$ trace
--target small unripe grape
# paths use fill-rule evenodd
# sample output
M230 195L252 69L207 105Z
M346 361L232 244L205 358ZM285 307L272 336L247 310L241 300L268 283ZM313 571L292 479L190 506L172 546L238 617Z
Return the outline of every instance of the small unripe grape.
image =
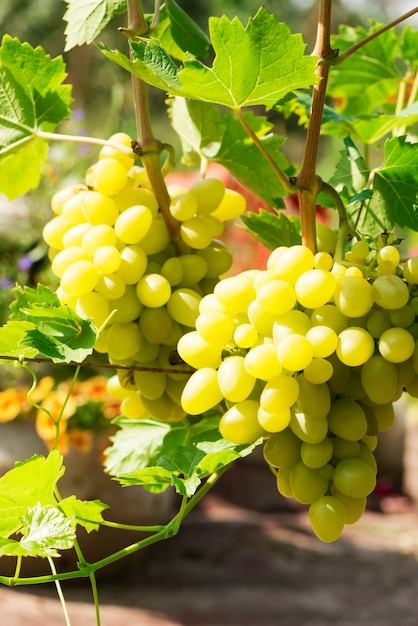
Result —
M159 274L150 273L143 276L137 284L136 291L139 301L145 306L149 308L157 308L161 307L167 303L171 296L171 288L170 284L166 278Z

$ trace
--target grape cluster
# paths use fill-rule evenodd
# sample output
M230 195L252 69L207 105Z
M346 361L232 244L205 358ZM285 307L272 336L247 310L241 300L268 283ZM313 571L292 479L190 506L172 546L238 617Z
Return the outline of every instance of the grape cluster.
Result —
M418 300L414 293L418 277L418 256L401 265L397 248L389 244L372 253L366 241L354 241L343 262L335 262L332 255L333 244L315 255L305 246L279 247L270 254L266 269L246 271L218 282L212 292L201 299L194 329L179 339L178 352L183 360L196 369L185 385L181 400L186 413L199 414L222 402L226 409L220 421L220 432L226 438L238 444L250 443L264 437L264 456L267 463L277 469L277 486L280 493L309 506L309 516L313 530L323 541L335 541L346 525L357 521L365 510L367 496L375 489L377 469L374 454L378 433L389 429L394 421L393 403L405 390L416 397L418 393ZM329 238L326 227L322 225L319 234Z
M108 387L111 393L122 400L122 413L128 417L154 416L159 419L178 420L186 415L179 400L188 375L178 372L185 366L173 360L179 338L194 326L202 296L212 289L220 274L229 269L233 259L222 242L216 239L222 232L224 222L245 211L245 201L242 195L225 187L222 182L214 178L202 179L188 189L177 186L168 187L171 200L170 212L180 233L181 251L175 248L145 170L134 162L134 156L106 145L101 151L98 161L88 170L83 184L68 186L55 194L51 203L55 216L44 226L43 237L49 248L52 271L61 281L57 292L62 302L68 304L83 318L91 318L101 331L95 349L107 354L111 364L129 366L109 380ZM109 138L112 143L131 147L131 138L122 132Z

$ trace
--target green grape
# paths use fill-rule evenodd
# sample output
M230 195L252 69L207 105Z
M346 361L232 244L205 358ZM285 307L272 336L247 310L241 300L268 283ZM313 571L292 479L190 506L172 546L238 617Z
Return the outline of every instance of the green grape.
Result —
M244 366L248 373L258 379L267 381L282 373L282 367L277 357L277 351L274 344L265 343L263 344L253 346L244 357Z
M359 441L360 449L359 453L356 458L361 460L365 462L372 470L375 476L377 472L377 462L372 450L366 442L368 438L364 437L362 441ZM377 444L377 437L373 437L370 442L373 449L375 449Z
M98 282L99 278L98 270L91 261L85 260L79 260L70 265L63 273L61 277L61 287L65 293L70 296L79 297L84 295L94 290Z
M331 363L327 360L322 358L316 358L314 357L310 363L304 369L304 376L307 381L311 383L316 385L320 385L327 382L331 378L333 374L333 367Z
M415 371L413 363L413 357L411 357L404 362L394 364L396 368L397 374L397 385L403 388L407 384L413 379L415 375Z
M171 295L167 303L167 309L172 318L180 324L185 326L194 327L199 311L199 304L201 299L200 295L190 288L183 287L172 291Z
M344 528L346 521L346 507L340 499L332 495L323 495L311 503L309 510L309 519L313 530L315 534L321 541L328 542L336 541L340 536Z
M326 252L330 254L330 255L334 255L336 246L338 239L337 233L328 226L322 222L316 222L316 236L317 248L319 252Z
M144 406L143 401L139 393L136 392L133 394L123 398L120 406L121 414L125 417L132 419L143 419L149 416Z
M117 238L114 230L110 225L99 224L90 227L83 236L81 242L81 246L87 254L93 257L97 249L104 246L115 246L117 243Z
M300 452L302 460L307 467L314 469L319 469L328 463L332 459L334 448L332 439L326 436L321 442L317 443L302 442Z
M340 312L347 317L352 318L361 317L369 312L373 305L374 301L372 286L364 278L357 276L346 276L337 282L334 294L334 301L336 306Z
M217 278L229 270L232 264L233 258L223 242L213 239L207 248L196 251L195 257L201 257L206 261L207 267L205 278L211 279L212 278Z
M347 524L352 524L358 521L362 516L366 508L367 501L367 497L353 498L345 495L341 493L336 490L333 490L333 495L340 500L343 504L345 508L346 517L345 522Z
M65 203L73 197L80 193L86 191L86 187L82 185L74 185L70 186L67 186L59 190L52 196L51 201L51 207L54 214L58 215L62 213L62 209Z
M398 377L396 366L380 355L373 355L370 359L363 364L361 371L361 381L364 389L371 400L377 404L385 404L393 401L396 394Z
M360 240L353 243L352 243L351 247L351 251L354 255L356 257L360 259L364 259L368 256L370 252L370 248L368 243L364 240Z
M78 221L88 221L91 225L106 224L110 226L114 225L119 214L119 210L114 200L105 195L96 191L86 191L81 198L81 206L83 219Z
M369 495L374 489L376 485L376 476L371 467L366 462L356 456L355 458L345 458L338 462L335 468L333 483L336 490L346 496L354 498L363 498Z
M385 261L380 263L379 263L376 268L376 272L377 276L389 275L393 275L396 274L397 268L394 264L389 261Z
M314 256L314 269L320 269L324 270L331 271L334 261L332 256L328 253L323 251L324 252L317 252Z
M415 318L416 314L413 308L407 304L404 306L397 309L391 310L389 313L390 320L392 325L403 328L407 328L411 326L415 322Z
M372 312L367 318L366 326L369 333L375 338L379 338L384 331L391 327L391 322L389 312L382 310L378 310Z
M208 342L217 345L224 346L229 343L233 336L235 326L233 320L227 315L223 313L215 311L209 311L207 312L200 313L196 319L195 326L200 335Z
M395 266L399 265L400 261L400 256L399 252L397 248L391 245L387 245L382 247L377 253L377 260L379 265L383 262L390 262Z
M349 327L341 332L338 336L338 341L336 353L341 362L351 367L362 365L373 355L375 348L374 340L368 331L360 327Z
M170 336L172 329L173 322L165 306L157 308L144 308L140 315L139 322L139 326L144 337L150 344L163 344Z
M222 360L222 346L212 344L203 339L197 331L191 331L181 336L178 342L177 349L180 357L193 368L198 369L204 367L208 367L217 368L220 364Z
M109 300L120 299L124 294L126 289L126 285L122 279L118 274L114 273L115 274L100 275L97 282L97 291Z
M258 332L260 336L268 337L272 337L273 331L273 327L277 317L276 315L271 313L267 313L262 309L257 300L253 300L249 305L247 310L248 318L251 324L255 327Z
M323 325L315 325L307 331L305 336L312 346L313 356L317 358L325 358L332 354L336 349L338 342L338 337L333 328Z
M414 285L418 283L418 256L414 256L416 257L409 258L403 266L403 275L405 279L410 285Z
M328 424L330 431L337 436L350 441L358 441L367 433L367 421L365 413L359 403L354 400L347 398L339 398L334 401L328 414Z
M349 375L346 383L342 391L342 395L350 399L357 400L364 400L366 397L366 392L363 386L360 374L356 368L350 368Z
M83 191L76 194L69 198L63 205L60 213L63 218L67 220L69 224L73 225L87 221L83 212L83 201L84 197L91 193L88 191ZM112 201L109 199L110 203Z
M338 310L336 306L332 304L327 304L313 310L311 316L311 323L313 327L318 326L325 326L331 328L337 335L348 326L348 318Z
M109 302L109 311L112 315L112 322L130 322L139 318L144 307L137 299L135 286L130 285L126 285L123 295L119 298L115 298Z
M313 268L314 256L310 249L302 245L296 245L289 248L280 254L272 269L277 273L278 277L292 284L295 284L296 280L305 272Z
M288 426L285 429L279 432L272 434L266 438L263 448L263 455L266 462L270 465L277 468L292 468L300 459L301 441Z
M279 412L291 407L297 400L299 393L299 385L297 379L291 376L284 374L279 374L267 382L260 396L260 406L266 411L270 413Z
M241 312L246 312L249 306L255 297L255 291L253 285L253 277L245 273L241 273L236 276L228 277L222 280L215 286L214 293L219 302L226 307L227 311L232 315Z
M360 451L360 444L356 441L348 440L342 437L335 436L332 441L333 441L333 454L335 458L340 460L344 458L354 457L358 455Z
M149 208L153 216L156 217L159 209L158 203L153 192L145 188L133 187L135 188L126 188L119 192L113 199L118 208L121 213L133 206L145 206Z
M212 222L207 219L211 216L200 215L182 222L180 229L180 235L185 244L195 249L202 249L207 248L211 241L213 236L217 236L211 226ZM221 227L220 230L217 234L223 232ZM218 225L222 225L220 221Z
M166 378L165 392L171 400L177 404L177 405L181 406L182 395L186 384L188 379L179 380L171 377L168 374Z
M71 266L74 262L82 260L90 260L89 256L85 253L81 246L72 246L59 251L54 257L51 264L51 269L54 275L60 278L63 274L65 270Z
M292 467L290 475L290 482L294 498L299 502L303 504L310 504L316 500L326 492L328 488L328 481L326 478L322 477L318 469L314 469L307 467L301 459Z
M179 257L169 257L163 264L160 271L162 276L167 279L171 286L175 286L180 284L183 277L184 271L184 267Z
M230 356L223 360L218 369L218 383L224 397L231 402L240 402L247 399L254 387L256 379L247 372L244 366L244 356Z
M104 157L94 164L92 171L92 184L95 190L105 195L112 196L124 188L127 182L127 171L123 164L117 159L110 157Z
M82 241L85 234L90 230L91 226L89 223L84 222L82 223L73 225L63 234L62 239L63 250L64 249L74 246L81 246Z
M112 324L108 330L106 338L106 346L110 358L122 361L128 359L136 354L140 349L143 343L143 337L138 325L134 322L124 323L115 322L117 323Z
M166 374L162 372L136 370L134 373L134 380L137 390L141 393L141 397L154 400L162 396L165 390L166 382Z
M286 409L282 411L274 413L270 413L266 411L261 407L259 407L258 414L258 420L262 428L266 431L270 433L275 433L279 432L283 430L289 425L290 421L291 414L290 409Z
M44 227L42 232L42 236L44 240L48 246L57 250L62 250L64 246L63 243L63 237L67 231L72 225L61 215L57 215L48 222Z
M258 410L259 406L257 401L247 399L234 405L223 414L220 420L219 429L222 437L234 443L239 444L253 443L263 435L264 431L258 421Z
M243 214L246 208L246 201L243 195L236 191L228 188L226 188L222 199L217 207L211 214L223 222L233 219Z
M291 310L289 312L275 316L273 327L273 339L277 346L282 338L288 335L295 334L305 336L311 327L311 322L309 317L305 312L298 310Z
M136 244L143 240L150 228L153 220L152 212L146 205L136 205L128 208L117 216L114 226L115 232L119 240L126 244Z
M304 307L314 309L325 305L331 300L335 290L336 284L336 278L329 272L322 269L311 269L300 275L295 284L295 290L298 302Z
M393 327L383 332L378 341L378 347L379 351L384 358L392 363L399 363L407 360L414 354L416 342L407 329Z
M142 248L138 245L128 246L123 247L120 253L121 262L117 272L118 274L127 285L133 285L137 283L144 274L147 266L147 257Z
M310 417L314 419L320 419L325 418L329 411L331 406L331 395L328 387L326 383L318 384L311 384L303 373L296 378L299 386L299 394L297 400L297 406L302 413L309 414Z
M307 367L312 360L313 356L313 351L312 346L308 340L301 335L295 334L289 334L280 339L277 346L277 353L278 359L284 369L295 372L300 371Z
M341 362L335 353L331 355L326 359L331 363L333 369L333 373L331 377L327 382L328 385L331 391L336 394L342 393L346 387L349 379L351 370L348 366Z
M267 313L276 314L280 314L288 312L295 306L296 300L296 296L294 288L288 282L277 279L265 283L257 290L256 299L262 309Z
M291 468L285 467L279 469L277 473L276 484L277 484L277 488L279 492L283 497L290 498L294 498L293 492L290 479L291 475Z
M97 328L100 328L104 324L110 313L108 300L103 296L96 292L93 291L81 296L77 300L75 310L79 316L85 319L93 319Z
M376 303L384 309L389 310L394 309L398 309L406 305L409 299L409 289L405 282L398 276L390 274L378 276L372 286L373 297Z
M164 392L159 398L154 399L150 399L143 397L142 400L145 408L149 415L151 415L156 419L164 421L176 422L184 419L185 415L185 411Z
M119 161L127 171L131 168L134 163L135 158L132 152L132 156L125 153L115 147L108 145L101 147L99 159L107 158L110 157ZM119 144L128 148L131 148L132 142L131 137L127 134L119 131L111 136L108 141L114 144Z
M201 215L206 215L210 214L218 207L224 196L225 192L225 186L221 180L214 178L205 178L194 183L189 189L189 194L194 197L197 203L197 213Z
M192 254L185 254L178 257L179 260L182 265L183 273L182 279L180 281L180 285L184 287L189 287L195 285L205 277L208 269L207 263L203 257Z
M106 381L106 392L116 399L123 400L125 397L134 396L138 393L134 390L130 390L123 386L120 377L116 374L109 377Z
M180 221L185 221L191 219L196 216L197 210L197 202L196 198L189 193L180 193L172 198L169 209L172 216L176 219Z
M170 243L170 235L166 225L162 217L159 216L153 220L148 231L141 241L141 246L146 254L149 256L165 250Z
M97 267L99 271L105 274L111 274L115 272L119 269L121 262L121 258L120 251L113 246L102 246L95 251L93 258L93 264Z
M256 344L259 338L259 335L257 330L252 324L248 323L244 323L238 325L235 329L233 337L235 345L241 348L250 348Z
M171 296L171 288L170 284L166 278L159 274L149 273L151 274L146 274L141 278L137 284L136 289L138 300L145 306L149 308L159 308L167 303Z
M328 423L325 418L321 419L313 418L308 415L301 412L292 413L290 423L290 427L297 437L303 441L314 444L322 441L327 436L328 430Z

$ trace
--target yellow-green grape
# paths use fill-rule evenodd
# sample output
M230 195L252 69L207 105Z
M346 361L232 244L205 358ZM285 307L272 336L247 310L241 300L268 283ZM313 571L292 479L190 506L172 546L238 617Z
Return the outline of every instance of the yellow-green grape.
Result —
M359 403L354 400L347 398L338 398L333 402L327 417L329 428L335 435L349 441L358 441L367 433L367 421L365 413Z
M334 489L332 494L344 504L346 516L345 523L348 524L353 524L359 520L362 516L366 508L367 501L367 497L353 498L345 495L341 493Z
M152 222L148 231L141 241L141 246L146 254L149 256L165 250L170 243L170 234L164 221L161 216L157 216Z
M128 148L131 148L132 144L132 139L127 133L119 132L112 135L109 139L109 143L115 144L115 147L108 145L103 146L101 150L100 149L99 159L102 159L110 157L119 161L123 165L126 170L130 169L134 163L135 158L133 152L131 156L122 150L118 150L117 145L119 144Z
M257 290L256 299L263 311L274 314L281 314L290 311L296 305L296 296L295 289L287 281L276 279L265 283Z
M60 250L54 257L51 264L51 269L55 276L60 278L66 269L71 266L74 262L82 260L90 260L90 258L80 246L71 246L71 247Z
M263 448L263 453L265 461L270 465L277 468L281 468L285 467L290 468L294 466L300 459L301 440L297 437L289 427L288 427L281 431L273 434L265 440Z
M322 476L319 470L310 468L305 465L301 459L292 467L290 475L290 482L294 498L302 504L310 504L316 500L326 492L328 488L328 480Z
M117 273L127 285L133 285L137 283L144 274L147 266L147 257L143 249L138 245L128 245L121 249L120 256L121 261Z
M135 287L132 285L126 285L124 294L119 298L114 299L109 302L109 311L112 315L111 322L130 322L138 319L144 307L138 300Z
M153 216L156 217L159 209L158 203L153 192L145 188L133 187L135 188L126 188L120 191L113 199L120 213L133 206L145 206L149 208Z
M345 276L341 280L337 282L334 294L334 301L336 306L341 313L347 317L351 318L360 317L368 313L373 306L374 300L372 286L364 278L357 276Z
M149 273L151 274L146 274L141 278L137 284L136 289L138 300L145 306L149 308L157 308L161 307L167 303L171 296L171 288L170 284L166 278L159 274Z
M329 389L326 383L318 384L313 384L307 379L304 372L297 377L297 381L299 386L299 392L297 400L297 406L302 413L309 414L310 417L316 419L321 419L326 417L331 407L331 397Z
M277 484L277 488L279 492L283 497L290 498L294 498L293 491L291 485L290 479L291 473L291 468L285 467L279 469L277 473L276 484Z
M377 276L389 275L393 275L396 274L397 268L394 264L389 261L383 261L378 264L376 268L376 272Z
M160 271L162 276L167 279L171 286L175 286L182 282L183 275L184 271L184 267L179 257L175 256L173 257L169 257L163 264Z
M354 400L364 400L366 396L366 392L363 387L360 374L357 368L350 368L349 375L345 386L342 391L342 395Z
M396 366L380 355L373 355L369 360L364 363L361 369L361 381L364 389L370 399L377 404L385 404L393 401L397 391L398 377Z
M128 359L136 354L140 349L143 342L143 337L138 325L134 322L124 323L113 323L108 330L106 338L106 346L110 358L118 360L123 360Z
M139 319L139 326L146 340L152 344L162 344L169 338L172 330L172 319L165 306L156 308L144 308L141 312Z
M51 207L53 212L57 215L61 214L64 204L73 197L79 193L85 191L86 187L83 185L73 185L71 186L67 186L59 190L52 196L51 201Z
M93 291L81 296L77 300L75 310L79 316L85 319L93 319L96 327L99 328L104 324L110 313L108 300L104 296L94 291Z
M331 328L337 335L348 326L348 317L340 312L336 306L332 304L327 304L313 310L310 317L312 326L325 326Z
M258 414L258 420L262 428L266 431L270 433L275 433L279 432L283 430L288 426L290 422L291 414L290 409L286 409L282 411L274 413L270 413L266 411L261 407L259 407Z
M371 407L371 410L376 420L377 428L378 432L384 432L390 429L393 425L395 421L395 414L394 407L392 401L387 403L376 406Z
M139 351L134 354L132 358L134 359L136 365L146 365L147 367L151 367L151 364L157 360L160 355L160 350L161 346L157 344L152 344L145 339L145 336Z
M327 359L314 357L310 363L304 369L304 376L307 381L316 385L322 384L328 381L332 377L333 373L333 366Z
M334 261L333 257L329 253L322 251L324 252L317 252L314 256L314 269L320 269L324 270L331 271Z
M332 459L334 448L332 439L326 436L321 442L312 444L313 443L302 442L300 452L302 460L307 467L314 469L319 469L328 463Z
M97 267L99 271L105 274L111 274L115 272L119 269L121 262L121 258L120 251L116 247L112 246L102 246L96 250L93 256L93 264Z
M95 190L105 195L112 196L124 188L127 182L127 171L123 164L117 159L110 157L104 157L94 164L91 175L91 181Z
M383 332L378 341L378 348L381 355L388 361L392 363L399 363L407 360L413 355L415 348L415 341L412 335L408 331L407 329L393 327Z
M196 251L195 257L201 257L206 261L207 267L205 278L211 279L212 278L217 278L229 270L232 264L233 258L231 254L224 243L215 239L211 241L208 247L202 250Z
M96 191L87 191L82 196L81 204L82 214L85 220L93 225L100 224L114 225L119 214L119 210L113 199Z
M192 254L185 254L177 257L182 265L183 274L179 284L184 287L189 287L195 285L201 281L206 275L208 267L207 268L207 263L203 257Z
M222 360L222 346L212 344L203 339L197 331L191 331L183 335L179 340L177 346L178 353L182 359L192 367L196 369L207 367L217 368L220 364Z
M323 418L321 419L313 418L308 414L303 413L299 411L292 414L289 426L298 438L309 443L318 443L326 437L328 432L328 424L327 419Z
M409 299L409 289L405 282L398 276L389 274L391 275L386 275L378 276L372 286L373 297L376 303L384 309L390 310L400 308L406 305Z
M148 417L148 413L143 403L140 393L134 392L134 394L124 397L122 400L120 408L122 415L130 419L143 419Z
M207 311L209 312L200 313L197 318L195 323L196 329L203 338L208 342L217 345L224 346L229 343L233 336L235 326L233 320L226 314L216 311Z
M239 444L253 443L263 435L264 431L258 421L258 411L259 405L257 401L247 399L234 405L223 414L220 420L219 429L222 436L226 439L234 443Z
M61 277L61 287L65 293L71 296L79 297L93 291L98 283L99 277L98 271L91 261L85 260L79 260L70 265L63 273Z
M413 357L411 357L404 362L394 364L396 368L397 374L397 384L403 388L407 384L413 379L416 373L414 368L413 361Z
M370 313L367 318L367 329L370 334L375 338L379 338L384 331L391 327L391 322L390 317L388 311L381 310L377 310Z
M42 236L47 245L57 250L62 250L64 246L63 245L63 236L72 225L61 215L57 215L50 220L44 227L42 232Z
M189 189L189 194L194 197L197 203L197 213L200 215L209 215L220 205L225 193L225 186L221 180L214 178L206 178L194 183Z
M149 415L151 415L156 419L163 421L176 422L185 418L185 411L164 392L159 398L155 399L142 398L143 404Z
M260 396L260 406L267 412L272 413L284 410L291 407L297 400L299 393L299 385L297 379L286 374L280 374L267 382Z
M64 249L74 246L81 246L82 240L85 234L90 230L91 226L88 222L84 222L71 226L62 236L62 245Z
M211 224L206 218L210 216L204 216L200 215L187 220L181 223L180 231L180 235L185 244L195 249L202 249L208 247L214 235L212 229L207 227ZM218 234L223 231L221 227L221 230Z
M396 247L389 245L382 247L377 253L377 260L378 264L381 264L387 262L391 263L395 267L399 265L400 261L400 255L398 250Z
M353 242L351 246L351 251L356 258L360 259L364 259L368 256L370 252L370 248L368 242L364 240L358 240L360 241Z
M313 351L312 346L306 337L296 334L289 334L280 339L277 345L277 353L278 359L283 368L293 372L303 370L312 361L313 355Z
M198 206L196 198L189 193L183 193L176 195L172 198L169 209L172 216L176 219L180 221L185 221L191 219L196 215Z
M115 273L113 274L100 275L97 282L97 291L109 300L120 299L124 294L126 289L126 285L120 276Z
M312 347L313 353L313 357L320 358L324 358L330 356L336 349L338 342L338 337L336 332L331 327L322 325L316 325L309 329L304 337L308 340Z
M115 222L114 226L115 232L119 240L127 244L137 244L143 239L150 229L153 218L151 210L146 205L137 205L130 207L121 213L120 213Z
M244 323L238 325L235 329L233 337L235 343L237 347L247 349L245 348L250 348L256 344L258 340L259 336L257 329L253 325L249 323Z
M368 496L374 489L376 485L376 477L375 473L370 466L359 457L343 459L337 463L333 478L333 483L336 490L346 496L354 498L362 498Z
M135 395L137 391L128 389L122 384L120 377L116 374L112 375L106 381L106 391L112 396L117 399L122 400L130 395Z
M250 304L255 297L255 291L253 285L253 279L249 274L242 273L235 276L226 278L222 280L215 286L214 293L219 302L224 305L231 315L241 312L246 312Z
M360 446L358 441L349 440L338 436L333 437L333 447L334 451L333 454L336 459L340 460L344 458L354 457L358 455L360 451Z
M351 367L362 365L373 355L375 347L374 339L368 331L360 327L352 327L344 329L338 336L338 341L336 353L341 362Z
M184 287L185 288L179 288L173 291L167 303L167 309L172 318L180 324L186 326L192 327L195 325L196 319L199 313L199 303L202 297L192 289Z
M312 269L303 273L296 281L295 286L295 290L298 301L304 308L313 309L325 305L331 300L335 290L336 284L335 277L328 271L321 269Z
M223 360L218 369L218 381L219 387L224 397L231 402L240 402L248 398L255 385L256 379L247 372L244 366L244 356L230 356Z
M272 269L277 273L278 277L292 284L295 284L296 280L305 272L313 268L314 256L310 249L301 245L296 245L289 248L280 254Z
M83 198L91 192L83 191L74 195L67 200L62 207L60 215L65 219L72 225L85 221L85 217L83 211ZM110 203L112 201L109 199Z
M341 362L335 353L326 358L330 361L333 368L333 373L327 384L332 392L338 394L342 393L346 386L350 375L351 370L348 366Z
M295 309L286 313L275 316L273 327L273 337L274 341L277 345L285 336L296 334L304 337L312 326L310 318L305 312Z
M165 390L166 380L166 374L162 372L146 371L136 370L134 373L134 379L135 385L142 397L149 399L156 399L162 396Z
M273 334L273 327L276 320L277 316L271 313L267 313L262 309L257 300L253 300L249 305L247 310L248 318L250 322L256 329L261 336L267 337L271 338Z
M97 249L103 246L115 246L117 243L117 237L114 230L111 226L99 224L90 227L83 236L81 242L81 246L86 253L93 257Z
M258 379L267 381L282 373L282 367L277 357L277 350L273 343L265 343L263 344L253 346L244 357L244 366L248 373Z
M309 517L310 523L315 534L321 541L328 542L336 541L340 536L344 528L346 521L346 507L340 499L332 495L322 495L311 504L309 508Z
M226 188L223 198L215 210L211 214L223 222L233 219L243 214L246 209L246 200L242 194L232 189Z
M181 406L182 395L186 384L188 379L187 377L181 380L175 379L167 374L166 381L165 392L171 400L177 404L177 405Z
M317 248L319 252L326 252L331 255L334 255L336 246L338 239L337 233L328 226L322 222L317 222L316 227L316 234Z
M414 285L418 283L418 256L416 256L408 259L403 266L403 275L405 279L410 285Z
M389 313L390 322L394 326L403 328L407 328L411 326L415 321L415 312L413 308L407 304L404 306L396 309L392 309Z

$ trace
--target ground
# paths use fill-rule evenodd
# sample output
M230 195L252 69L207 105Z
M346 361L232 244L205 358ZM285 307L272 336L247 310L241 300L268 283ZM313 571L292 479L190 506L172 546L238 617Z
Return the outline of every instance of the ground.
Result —
M340 541L330 544L320 543L311 532L304 507L295 507L286 502L277 500L269 478L253 468L244 467L226 476L223 485L205 498L199 508L190 514L177 536L143 551L140 557L129 557L123 563L123 570L102 576L98 586L101 602L102 626L260 626L408 626L418 625L418 509L400 497L386 500L386 506L374 506L375 510L368 510L360 522L347 527ZM53 589L38 586L15 589L0 587L1 624L5 626L65 626L65 620ZM89 589L86 585L72 583L64 586L72 626L95 626L95 617ZM255 497L249 503L248 494Z

